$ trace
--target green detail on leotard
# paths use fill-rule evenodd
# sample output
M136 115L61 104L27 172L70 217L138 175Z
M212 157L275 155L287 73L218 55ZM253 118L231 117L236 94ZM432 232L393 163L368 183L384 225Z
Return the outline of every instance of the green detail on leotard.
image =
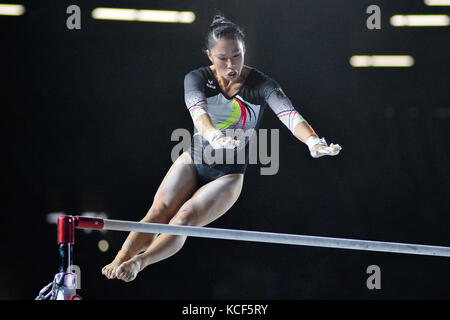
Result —
M221 130L226 129L236 122L236 121L240 116L241 112L239 103L234 99L231 102L232 108L230 117L226 119L226 120L216 125L216 129ZM198 132L193 135L195 136L201 134Z
M221 123L217 124L216 127L219 130L227 129L230 126L235 123L238 118L240 115L240 107L238 102L234 99L231 101L232 107L231 116Z

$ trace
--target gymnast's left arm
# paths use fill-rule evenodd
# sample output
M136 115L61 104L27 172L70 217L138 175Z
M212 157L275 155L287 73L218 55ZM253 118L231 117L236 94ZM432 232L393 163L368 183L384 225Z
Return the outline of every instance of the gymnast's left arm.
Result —
M266 89L267 94L266 96L266 100L271 109L275 112L280 121L291 131L296 138L307 145L311 155L314 158L318 158L326 155L333 156L338 154L342 148L339 144L332 144L328 145L324 137L320 138L311 126L299 113L293 106L290 100L276 82L272 81Z

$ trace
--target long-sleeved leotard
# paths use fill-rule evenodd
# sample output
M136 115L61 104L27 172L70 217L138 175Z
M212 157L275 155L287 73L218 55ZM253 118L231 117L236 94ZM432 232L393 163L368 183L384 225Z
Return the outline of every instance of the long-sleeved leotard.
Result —
M297 124L305 120L293 106L290 100L284 93L278 83L257 69L252 68L240 89L234 96L230 97L223 93L210 67L202 67L189 72L185 77L184 84L186 105L194 122L201 115L208 114L216 128L226 134L230 129L234 130L241 129L245 131L258 129L263 112L269 106L286 127L293 133ZM236 154L234 164L224 163L215 163L209 164L204 161L205 148L211 148L208 141L202 137L194 126L194 135L191 146L191 156L194 160L200 181L206 183L226 174L233 173L244 173L248 162L248 156L245 157L245 163L238 163ZM248 155L248 139L246 139L243 146ZM237 154L238 150L233 151Z

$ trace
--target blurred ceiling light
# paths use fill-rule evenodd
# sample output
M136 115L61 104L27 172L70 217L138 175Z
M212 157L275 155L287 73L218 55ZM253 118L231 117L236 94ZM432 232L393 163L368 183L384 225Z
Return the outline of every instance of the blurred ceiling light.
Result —
M195 13L188 11L178 11L156 10L143 10L129 9L107 8L95 8L92 12L92 16L94 19L113 20L138 21L149 22L179 23L192 23L195 19Z
M429 6L450 6L450 0L425 0L424 3Z
M132 21L136 20L137 12L137 10L131 9L124 9L104 8L95 8L92 12L92 17L95 19L116 20L123 20Z
M414 61L413 57L405 55L375 55L371 56L365 55L355 55L350 58L350 64L354 67L410 67L414 65Z
M23 5L13 4L0 4L0 15L4 15L17 16L23 15L25 11L25 7Z
M448 15L395 15L390 18L391 25L398 27L401 26L448 26L450 23L450 19Z
M185 11L174 11L152 10L139 10L138 19L140 21L158 22L181 23L192 23L195 19L195 15L193 12Z

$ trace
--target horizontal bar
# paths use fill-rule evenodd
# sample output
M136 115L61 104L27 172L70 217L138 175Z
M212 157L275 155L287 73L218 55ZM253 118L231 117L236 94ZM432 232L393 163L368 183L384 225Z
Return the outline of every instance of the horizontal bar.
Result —
M215 228L188 226L182 226L153 223L148 223L106 219L100 219L103 220L103 229L115 231L133 231L147 233L157 233L207 238L256 242L307 246L370 251L421 255L450 257L450 247L388 242L339 238L300 235L276 233ZM83 217L85 223L80 225L76 228L89 228L88 217ZM98 222L99 218L90 218Z
M103 218L93 217L75 216L74 219L75 226L76 228L89 229L103 229Z

